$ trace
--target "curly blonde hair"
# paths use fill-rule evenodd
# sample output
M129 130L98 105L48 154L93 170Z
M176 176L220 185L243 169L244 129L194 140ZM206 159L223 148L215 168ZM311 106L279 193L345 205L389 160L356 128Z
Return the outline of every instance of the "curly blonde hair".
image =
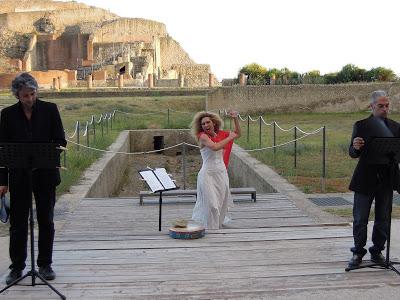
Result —
M201 112L196 113L190 125L192 135L198 140L199 138L199 133L203 132L203 130L201 124L201 120L206 117L209 117L212 122L213 122L215 131L217 132L222 129L223 125L223 121L221 117L217 114L210 112L205 111L201 111Z

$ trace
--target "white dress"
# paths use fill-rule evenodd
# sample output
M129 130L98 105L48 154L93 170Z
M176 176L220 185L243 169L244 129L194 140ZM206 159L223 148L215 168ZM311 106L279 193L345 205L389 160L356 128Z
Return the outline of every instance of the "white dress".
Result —
M234 206L229 188L229 180L227 171L223 159L223 150L214 151L207 147L200 148L203 164L198 174L197 183L197 200L193 211L192 218L197 223L202 225L207 229L217 229L221 228L222 224L229 221L229 217L225 219L229 207Z

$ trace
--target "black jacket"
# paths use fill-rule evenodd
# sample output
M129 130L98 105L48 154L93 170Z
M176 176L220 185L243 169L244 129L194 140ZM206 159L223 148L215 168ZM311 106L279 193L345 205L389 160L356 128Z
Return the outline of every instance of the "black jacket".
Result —
M0 142L54 142L66 147L65 135L60 115L56 104L37 99L33 107L31 120L29 122L24 113L20 102L5 108L1 111L0 128ZM16 188L22 184L27 170L17 169L6 169L2 168L0 171L0 185L9 185L9 189ZM58 169L37 169L33 171L33 184L59 185L60 181L60 174Z
M363 153L373 137L385 137L385 131L388 127L393 137L400 137L400 124L390 119L387 119L387 127L382 128L372 114L371 117L355 122L349 148L349 155L353 158L360 158L354 172L350 184L349 189L355 192L370 195L374 193L380 184L387 184L391 182L393 183L393 190L400 191L399 169L397 165L394 167L393 174L390 173L390 168L386 165L368 164ZM359 150L354 149L353 144L353 140L355 137L359 137L363 138L365 142L364 147Z

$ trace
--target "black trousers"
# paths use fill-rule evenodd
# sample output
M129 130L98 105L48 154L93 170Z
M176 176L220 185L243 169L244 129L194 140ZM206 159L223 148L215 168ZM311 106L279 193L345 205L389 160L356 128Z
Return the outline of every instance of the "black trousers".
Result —
M367 241L367 228L370 211L373 200L375 199L375 218L372 235L373 246L369 248L369 252L372 254L380 253L384 248L385 243L387 239L388 227L390 215L391 204L393 196L393 189L389 186L382 185L378 188L374 194L370 195L366 195L359 193L354 193L353 218L354 219L353 226L354 247L350 250L356 254L364 255L368 252L364 248Z
M27 178L23 178L23 180L19 180L19 184L23 184L18 188L10 188L10 244L9 251L11 262L10 269L24 269L26 265L27 252L28 230L29 209L31 200L31 196L27 187ZM54 235L55 232L53 219L56 196L55 189L57 188L53 185L39 184L33 184L33 191L36 207L36 213L39 232L37 265L40 267L52 264L52 258Z

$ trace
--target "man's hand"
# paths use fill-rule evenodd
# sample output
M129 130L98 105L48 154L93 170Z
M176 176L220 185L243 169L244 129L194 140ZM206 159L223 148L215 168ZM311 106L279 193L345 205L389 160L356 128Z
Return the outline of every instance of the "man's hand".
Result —
M354 149L359 150L365 145L365 140L364 142L363 138L359 137L355 137L353 140L353 145Z

